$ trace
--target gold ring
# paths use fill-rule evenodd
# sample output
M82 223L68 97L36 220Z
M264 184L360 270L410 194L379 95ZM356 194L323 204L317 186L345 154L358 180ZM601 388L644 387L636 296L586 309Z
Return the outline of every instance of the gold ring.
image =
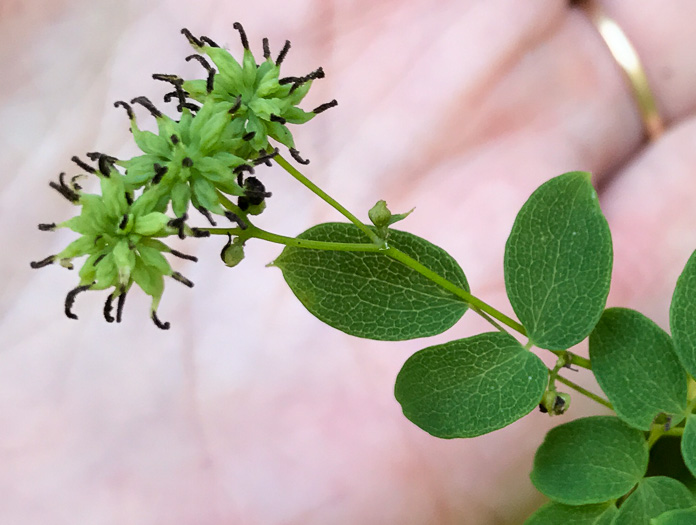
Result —
M629 83L641 117L647 137L652 141L659 137L664 130L664 123L659 113L654 95L650 88L646 74L639 57L635 49L620 26L612 19L608 17L597 3L591 0L577 0L573 2L585 11L605 42L615 60L621 68Z

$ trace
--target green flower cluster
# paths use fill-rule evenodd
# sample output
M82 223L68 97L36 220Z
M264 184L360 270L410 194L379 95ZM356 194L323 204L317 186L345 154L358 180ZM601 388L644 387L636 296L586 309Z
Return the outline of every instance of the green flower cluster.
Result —
M207 37L196 38L186 29L181 30L197 53L186 58L200 62L207 72L207 79L185 80L175 75L155 74L154 79L170 83L175 89L164 97L165 102L176 101L177 119L164 115L147 97L136 97L129 104L120 100L114 104L127 110L134 141L142 153L126 161L101 153L87 153L94 166L76 157L72 159L83 171L99 178L101 194L84 193L78 181L84 174L75 175L68 184L63 173L51 186L72 203L80 207L80 214L62 223L40 224L39 229L46 231L67 227L81 236L59 253L30 264L34 268L44 267L56 262L72 270L74 259L87 256L79 272L79 285L67 294L64 313L70 318L77 319L72 309L77 294L89 290L112 290L104 306L104 317L109 322L120 322L126 295L134 284L152 297L151 316L157 327L168 329L170 324L159 320L156 312L164 290L164 277L170 277L190 287L194 284L174 270L163 254L169 254L193 261L197 259L171 248L160 239L176 234L181 238L209 236L209 231L187 225L189 207L193 206L214 226L214 216L223 216L243 229L247 227L247 216L261 213L270 194L254 173L257 166L267 164L279 151L268 143L271 139L287 147L297 162L307 164L296 149L288 124L302 124L337 103L333 101L306 112L298 107L314 80L325 76L321 68L303 77L280 77L280 67L290 47L287 41L276 59L272 61L267 38L263 40L264 61L258 64L250 50L246 34L239 23L235 23L244 48L242 64ZM132 104L142 105L156 120L158 133L139 129ZM243 256L242 245L235 243L235 265ZM230 266L229 256L222 259ZM170 208L174 218L166 215Z

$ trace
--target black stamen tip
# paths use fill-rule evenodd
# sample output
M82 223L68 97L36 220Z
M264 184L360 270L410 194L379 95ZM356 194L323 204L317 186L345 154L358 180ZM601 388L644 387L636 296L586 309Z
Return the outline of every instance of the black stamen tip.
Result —
M158 163L154 163L153 166L155 173L155 175L152 180L152 183L156 185L157 184L162 180L163 176L167 173L168 169L166 166L162 166Z
M210 212L206 209L201 206L200 206L196 208L209 222L212 226L216 226L216 223L213 218Z
M249 49L249 45L246 33L242 26L238 21L233 24L233 28L237 30L240 34L240 38L244 49L246 50Z
M300 156L299 151L294 148L290 148L289 151L292 157L299 163L305 165L309 164L311 162L307 159L304 159Z
M107 254L103 254L99 255L95 261L94 260L93 266L95 266L95 267L103 260L106 255Z
M150 112L153 117L158 118L162 117L162 114L147 97L141 96L135 98L131 100L131 104L139 104L146 108Z
M243 164L238 166L233 169L233 173L240 174L246 171L253 174L254 173L254 169L251 165L245 164Z
M121 324L122 320L122 316L126 298L126 291L122 288L118 297L116 317L116 322Z
M206 36L201 36L200 38L201 42L207 43L206 44L210 47L217 48L221 47L218 44L208 37Z
M70 291L67 295L65 301L65 313L68 318L77 320L79 318L72 312L72 308L75 302L76 296L80 293L90 289L94 283L87 285L79 286Z
M196 256L188 255L173 249L169 252L173 255L182 259L188 260L190 261L197 262L198 258Z
M212 92L214 88L215 74L216 74L214 70L210 70L208 74L206 81L206 89L207 93L211 93Z
M41 231L54 231L56 227L56 223L42 223L38 225L38 229Z
M159 328L163 330L169 330L170 328L170 324L169 322L165 322L163 323L159 320L155 311L152 311L151 316L152 319L155 325Z
M266 60L270 59L271 55L268 38L264 37L262 40L263 50L263 55Z
M124 101L117 101L114 103L114 107L122 107L126 110L128 117L131 121L135 119L135 115L130 105Z
M31 268L36 269L42 268L51 264L55 261L56 256L55 255L51 255L39 261L34 261L30 262L30 264Z
M240 94L236 99L234 104L227 113L234 114L241 106L242 98Z
M274 114L270 114L270 120L273 122L277 122L283 125L286 124L287 120L284 118L280 116Z
M252 132L249 132L244 135L243 134L242 140L246 141L250 141L251 140L255 137L256 133L255 131L250 131Z
M129 206L133 204L134 201L133 196L130 192L127 191L123 193L126 201Z
M210 237L211 235L209 231L194 227L194 228L191 229L193 237L197 238L201 238Z
M242 219L232 212L230 211L225 211L225 214L226 218L232 222L236 223L242 230L246 230L248 226L247 225Z
M103 310L103 314L105 319L108 323L113 323L115 319L111 314L113 307L113 303L114 295L112 292L107 298L105 302Z
M99 171L106 177L110 177L111 171L111 164L113 157L107 156L109 155L101 154L98 161Z
M338 105L337 101L335 99L331 101L323 104L319 106L312 111L314 114L318 114Z
M194 37L192 33L187 29L186 28L182 28L181 33L186 37L190 44L196 47L202 47L202 42L198 38Z
M287 54L290 49L291 45L289 40L286 40L284 45L276 60L276 66L280 66L284 60Z
M90 166L83 161L78 157L74 156L70 159L75 163L81 168L89 173L93 174L97 171L91 166Z
M178 272L177 273L176 271L172 273L172 278L183 284L188 287L192 288L195 284L188 279Z
M124 214L121 221L119 225L119 229L123 230L126 228L128 221L128 215L126 214Z
M193 166L193 162L191 158L187 157L186 156L183 160L182 158L182 166L188 168L189 168Z

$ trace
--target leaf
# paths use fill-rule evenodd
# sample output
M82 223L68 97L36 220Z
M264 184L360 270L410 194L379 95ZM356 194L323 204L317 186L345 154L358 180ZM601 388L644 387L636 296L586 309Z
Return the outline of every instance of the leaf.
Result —
M623 502L613 525L650 525L652 519L670 510L690 508L696 504L694 497L683 484L672 478L661 476L644 478L633 493Z
M500 332L490 332L424 349L409 357L396 378L395 397L402 407L405 416L415 424L432 435L443 438L474 437L502 428L523 417L538 405L547 385L548 369L538 357L520 345L518 341L508 334Z
M605 311L590 337L590 355L593 371L601 388L607 395L619 417L632 426L647 431L658 414L663 413L673 416L672 424L676 425L683 419L687 398L687 376L677 357L671 337L652 321L637 311L621 308L612 308Z
M693 525L696 521L696 507L693 507L685 509L680 509L669 511L659 515L659 516L650 520L650 525Z
M513 308L535 346L553 350L566 349L583 340L592 330L602 314L609 290L613 256L609 227L599 207L597 195L590 182L590 173L570 172L547 181L533 193L518 214L506 245L504 263L506 289Z
M538 490L553 500L570 505L583 505L603 502L623 496L644 476L648 462L648 449L643 433L628 426L613 416L597 416L578 419L559 426L549 431L543 443L536 452L531 479Z
M696 376L696 250L691 256L677 281L670 308L670 325L676 351L684 367L692 376Z
M681 451L684 462L692 474L696 477L696 415L689 415L686 420L686 423L682 437L681 444Z
M458 321L467 309L466 303L410 268L379 253L316 250L287 246L273 264L282 270L286 283L310 313L331 326L354 336L379 340L403 340L434 335L445 331ZM392 230L389 244L398 248L446 279L467 290L468 286L465 275L454 259L442 249L409 233ZM297 237L301 239L348 243L369 243L365 235L352 224L338 223L324 223L311 228Z
M526 521L524 525L551 525L555 524L572 525L612 525L614 518L619 511L613 503L606 503L593 505L573 506L566 505L554 502L550 502L539 509Z

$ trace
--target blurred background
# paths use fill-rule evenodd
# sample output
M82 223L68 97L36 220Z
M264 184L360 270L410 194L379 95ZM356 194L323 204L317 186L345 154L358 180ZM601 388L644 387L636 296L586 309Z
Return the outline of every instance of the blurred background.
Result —
M640 121L626 84L586 16L560 3L505 0L400 1L322 0L227 2L72 0L0 1L0 225L0 524L69 524L509 524L520 523L543 501L528 481L534 451L554 420L537 412L503 430L476 439L444 441L433 438L406 421L393 396L393 381L406 358L418 349L490 328L471 312L448 332L432 339L397 343L362 341L325 326L306 312L283 282L280 270L264 267L280 253L280 247L250 241L243 264L230 270L218 260L223 239L190 239L176 246L199 257L198 264L177 260L174 267L196 283L193 290L168 281L158 314L173 326L165 333L149 320L149 297L130 293L121 325L107 324L101 315L105 293L81 293L74 309L81 319L73 321L63 316L64 295L77 284L77 275L56 265L34 272L28 263L56 252L75 237L71 232L39 233L36 224L69 219L75 210L47 185L61 172L79 173L69 157L96 150L122 157L134 154L125 114L112 103L144 95L158 104L168 87L151 79L152 72L202 77L200 66L183 61L192 51L179 29L207 35L240 57L242 48L232 23L241 22L258 57L263 37L269 37L274 56L287 38L293 42L282 73L298 77L323 65L327 78L316 82L302 106L307 110L336 97L340 105L293 131L298 148L312 162L301 171L363 220L376 200L385 199L394 213L417 209L400 227L445 248L461 263L475 294L510 315L502 278L503 245L519 207L538 184L562 172L580 169L594 172L616 241L615 279L609 304L635 307L664 326L674 281L696 244L693 111L695 66L693 28L684 22L696 19L696 5L689 1L645 2L631 11L616 2L605 2L642 53L662 111L672 128L659 142L646 147ZM314 224L340 217L276 167L257 172L272 195L258 225L273 232L294 236ZM600 411L575 395L570 418ZM154 121L139 111L142 126L153 129ZM580 372L573 380L594 388Z

